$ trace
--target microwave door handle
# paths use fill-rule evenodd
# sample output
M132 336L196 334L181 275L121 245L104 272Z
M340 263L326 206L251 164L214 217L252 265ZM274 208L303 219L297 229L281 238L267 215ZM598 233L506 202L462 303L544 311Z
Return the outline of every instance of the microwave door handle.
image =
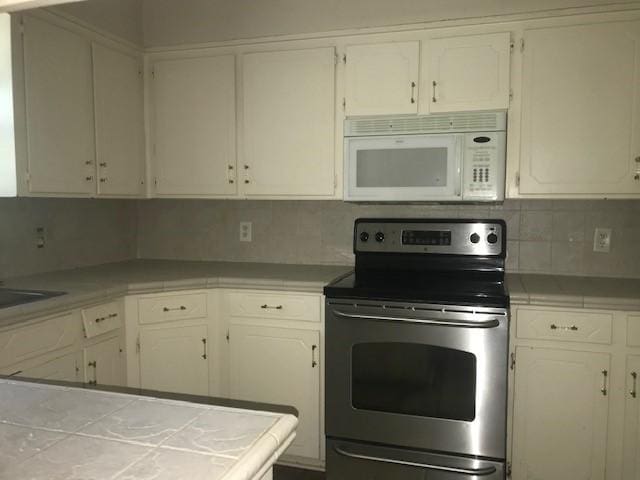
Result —
M471 469L424 463L393 459L379 457L350 452L338 446L334 446L335 452L343 456L361 460L365 460L406 466L415 467L426 469L472 476L483 476L490 475L496 472L496 468L492 466L478 469Z

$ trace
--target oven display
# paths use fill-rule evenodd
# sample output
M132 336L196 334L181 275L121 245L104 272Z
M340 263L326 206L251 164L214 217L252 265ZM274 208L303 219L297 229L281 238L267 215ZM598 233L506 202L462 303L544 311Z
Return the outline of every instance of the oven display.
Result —
M435 231L413 230L403 230L402 235L402 245L424 245L447 246L451 246L451 231Z

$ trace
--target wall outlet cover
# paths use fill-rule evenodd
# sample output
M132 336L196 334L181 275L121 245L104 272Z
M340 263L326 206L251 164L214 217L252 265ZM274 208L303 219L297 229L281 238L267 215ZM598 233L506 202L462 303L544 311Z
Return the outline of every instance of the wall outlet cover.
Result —
M240 241L243 242L251 242L252 240L252 222L240 222Z
M611 243L612 229L608 228L596 228L594 235L594 242L593 251L601 253L609 253L611 248Z

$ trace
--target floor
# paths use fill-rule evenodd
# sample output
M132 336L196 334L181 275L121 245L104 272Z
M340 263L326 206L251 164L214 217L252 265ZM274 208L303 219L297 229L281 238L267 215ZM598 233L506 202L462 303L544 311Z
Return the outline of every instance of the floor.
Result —
M274 471L273 480L324 480L325 476L324 472L320 472L276 465L274 467Z

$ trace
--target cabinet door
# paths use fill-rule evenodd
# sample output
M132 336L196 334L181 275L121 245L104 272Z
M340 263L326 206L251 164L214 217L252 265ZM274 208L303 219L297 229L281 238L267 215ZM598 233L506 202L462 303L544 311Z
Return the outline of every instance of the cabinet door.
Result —
M345 91L345 111L347 116L362 115L397 114L417 113L417 95L419 67L419 53L420 49L418 41L350 46L346 48Z
M24 16L24 46L27 146L29 178L29 189L31 193L88 195L95 192L95 155L91 47L89 42L72 32L29 16Z
M189 58L158 61L153 68L153 105L154 111L153 132L156 191L157 195L203 196L230 195L236 193L235 176L236 155L235 78L235 59L233 55L211 57Z
M427 107L423 113L480 110L507 109L509 105L509 92L510 32L502 33L435 39L428 42L428 62L423 62L423 69L428 69L423 86L421 98L421 108Z
M43 379L59 381L69 381L74 382L79 380L78 375L79 368L78 361L78 356L75 352L61 357L59 357L42 364L22 370L19 376L29 378Z
M94 43L92 47L93 55L96 140L97 182L98 196L134 196L142 194L144 169L144 133L142 68L140 59Z
M517 347L516 354L515 390L514 396L513 480L556 479L589 480L605 479L606 440L608 419L610 356L606 354L521 347Z
M124 377L124 365L122 359L121 345L119 337L115 337L84 348L84 362L85 382L88 383L102 385L121 386L125 384Z
M242 192L247 195L268 195L331 196L334 192L334 179L335 79L335 57L333 48L272 52L251 53L243 56L243 165Z
M142 328L140 332L140 365L141 387L147 389L190 394L209 395L208 379L207 326L200 326L177 326L165 328Z
M299 412L299 423L296 439L286 453L312 458L318 458L320 445L319 402L320 397L319 386L320 375L318 361L319 333L315 331L252 326L248 325L230 325L230 396L234 398L294 406Z
M539 29L525 32L524 49L520 189L522 194L640 194L640 180L633 179L640 169L640 135L640 22L621 22Z
M627 366L626 377L627 381L625 395L626 400L625 415L623 478L626 480L640 480L640 395L639 391L640 383L640 356L635 355L627 357Z

